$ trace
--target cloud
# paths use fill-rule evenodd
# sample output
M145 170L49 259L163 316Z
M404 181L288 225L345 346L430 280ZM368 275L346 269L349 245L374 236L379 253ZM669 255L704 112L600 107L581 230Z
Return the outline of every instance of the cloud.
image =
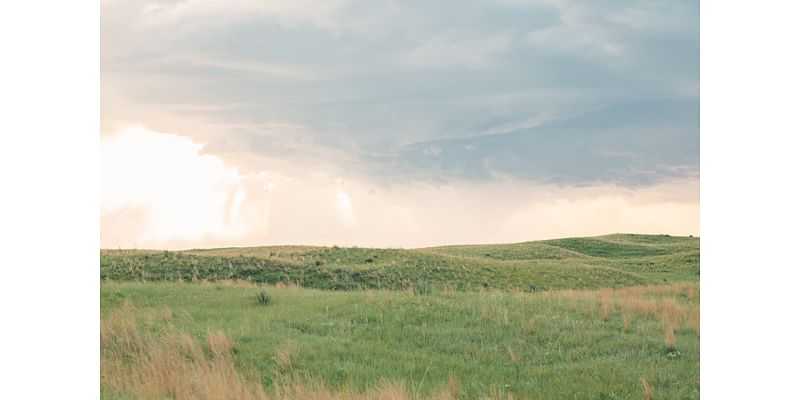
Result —
M184 137L156 132L139 126L131 126L103 139L101 245L105 248L184 248L281 244L352 245L394 247L416 247L454 243L511 242L562 236L587 235L623 231L682 234L698 234L699 226L696 182L674 182L637 190L605 185L575 188L546 185L532 186L518 180L435 184L419 182L401 185L382 186L334 175L325 170L293 169L281 165L256 174L242 173L215 156L201 154L202 146Z
M699 165L699 12L697 2L617 1L529 1L391 2L379 5L362 1L149 1L116 0L102 2L103 131L110 133L118 122L136 121L159 131L176 132L207 145L205 149L248 171L257 171L277 158L292 159L321 168L367 171L370 179L387 176L413 181L481 180L496 176L565 184L610 183L641 186L672 178L697 176ZM411 154L419 148L435 148L442 150L437 162ZM466 146L478 151L458 151ZM611 153L631 155L611 158Z
M274 243L356 244L413 246L455 242L523 240L559 235L632 230L696 234L699 164L699 7L696 1L617 0L610 2L560 0L448 1L443 2L336 0L273 1L235 0L225 2L104 0L101 9L101 69L103 156L103 246L183 246ZM575 216L557 221L547 213Z
M385 169L386 177L395 180L416 176L434 177L440 181L451 179L482 181L509 178L519 179L534 184L553 184L571 186L613 184L634 187L648 186L673 180L699 177L697 139L692 131L699 118L698 111L691 105L684 106L671 102L642 102L600 109L569 119L540 123L535 118L519 122L515 121L481 134L462 138L457 137L412 144L374 161L374 165L391 164L395 167ZM437 149L436 157L430 157L431 149ZM643 120L651 121L653 125L643 126Z
M101 183L103 232L104 237L123 237L133 241L150 239L160 241L178 237L195 240L209 234L234 234L236 226L228 221L236 191L243 183L244 177L239 175L236 169L225 164L217 157L199 154L202 146L180 136L154 132L140 126L131 126L113 136L104 137L101 144L102 164L102 179Z

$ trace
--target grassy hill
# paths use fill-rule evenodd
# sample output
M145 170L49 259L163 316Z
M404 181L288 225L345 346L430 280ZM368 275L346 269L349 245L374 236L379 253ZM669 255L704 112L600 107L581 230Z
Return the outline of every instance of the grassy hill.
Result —
M181 251L101 250L101 399L340 399L446 400L544 398L551 399L634 399L699 398L700 324L699 238L659 235L617 235L508 244L448 246L417 249L386 249L292 246L207 249Z
M244 280L257 283L294 283L310 288L343 290L356 289L413 289L422 292L452 288L457 290L504 289L519 289L531 291L552 289L618 287L699 279L699 238L658 235L617 234L597 237L560 239L509 244L448 246L417 249L394 249L297 246L277 246L188 250L184 251L124 250L101 250L101 278L117 281L195 281Z

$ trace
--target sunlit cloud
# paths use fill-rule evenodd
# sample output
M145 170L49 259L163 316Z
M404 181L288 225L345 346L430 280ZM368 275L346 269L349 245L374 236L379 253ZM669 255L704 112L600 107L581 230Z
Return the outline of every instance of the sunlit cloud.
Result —
M338 201L338 206L341 213L342 219L345 225L352 228L355 224L355 220L354 213L350 197L346 191L340 190L337 195Z
M223 2L106 0L101 2L102 156L103 160L102 245L106 247L188 247L295 243L415 247L439 244L514 241L617 232L696 234L699 230L699 15L697 2L539 0L525 1L393 2L381 5L353 0L256 1L236 0Z
M139 241L143 244L181 238L185 240L199 240L208 235L229 235L236 234L235 224L225 222L242 207L240 189L243 179L234 168L226 165L217 157L201 154L202 146L184 137L154 132L142 127L132 126L112 136L103 137L101 146L102 162L102 218L105 223L113 216L118 219L130 210L138 210L132 217L140 227L141 231L131 237L126 237L128 247ZM106 223L103 238L111 240L115 235L115 227Z
M182 248L237 245L284 244L353 245L399 247L418 247L438 244L533 240L552 237L634 231L658 233L698 234L699 206L692 184L683 182L637 190L609 187L566 188L531 185L522 181L434 185L423 183L387 186L330 175L323 171L263 171L259 173L242 174L216 157L202 153L203 146L180 136L155 132L142 127L130 127L103 139L103 161L101 233L103 247L133 247Z

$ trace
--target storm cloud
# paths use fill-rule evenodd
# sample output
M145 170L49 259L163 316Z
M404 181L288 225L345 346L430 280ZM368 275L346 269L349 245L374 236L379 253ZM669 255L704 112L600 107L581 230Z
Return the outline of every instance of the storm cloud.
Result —
M511 179L565 185L615 184L630 186L651 185L677 178L696 178L699 174L699 4L694 1L454 1L450 2L286 1L150 1L104 1L102 12L102 61L104 133L120 121L135 121L157 130L177 133L206 144L205 150L247 170L260 170L275 160L289 159L320 168L333 168L368 179L395 182Z
M102 169L101 245L105 247L147 247L166 248L274 244L325 244L381 246L428 246L437 244L503 242L620 232L699 234L699 5L697 1L616 0L599 2L560 0L443 1L261 0L180 0L166 1L104 0L101 4Z

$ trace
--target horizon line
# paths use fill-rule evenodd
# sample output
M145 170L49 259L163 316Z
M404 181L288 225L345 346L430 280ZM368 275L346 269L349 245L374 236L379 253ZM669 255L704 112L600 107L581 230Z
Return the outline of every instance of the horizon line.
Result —
M251 246L238 246L210 247L174 249L174 250L154 248L100 248L100 251L156 251L181 252L199 250L245 249L264 247L295 247L330 248L336 247L343 248L380 249L419 250L447 247L470 246L505 245L521 244L566 239L585 239L600 238L617 235L648 236L659 236L681 238L691 238L700 239L699 235L690 234L686 235L678 235L662 233L636 233L617 232L600 235L584 236L564 236L545 239L531 240L516 242L469 243L436 245L420 247L381 247L350 245L339 245L335 244L329 245L280 244L270 244Z

